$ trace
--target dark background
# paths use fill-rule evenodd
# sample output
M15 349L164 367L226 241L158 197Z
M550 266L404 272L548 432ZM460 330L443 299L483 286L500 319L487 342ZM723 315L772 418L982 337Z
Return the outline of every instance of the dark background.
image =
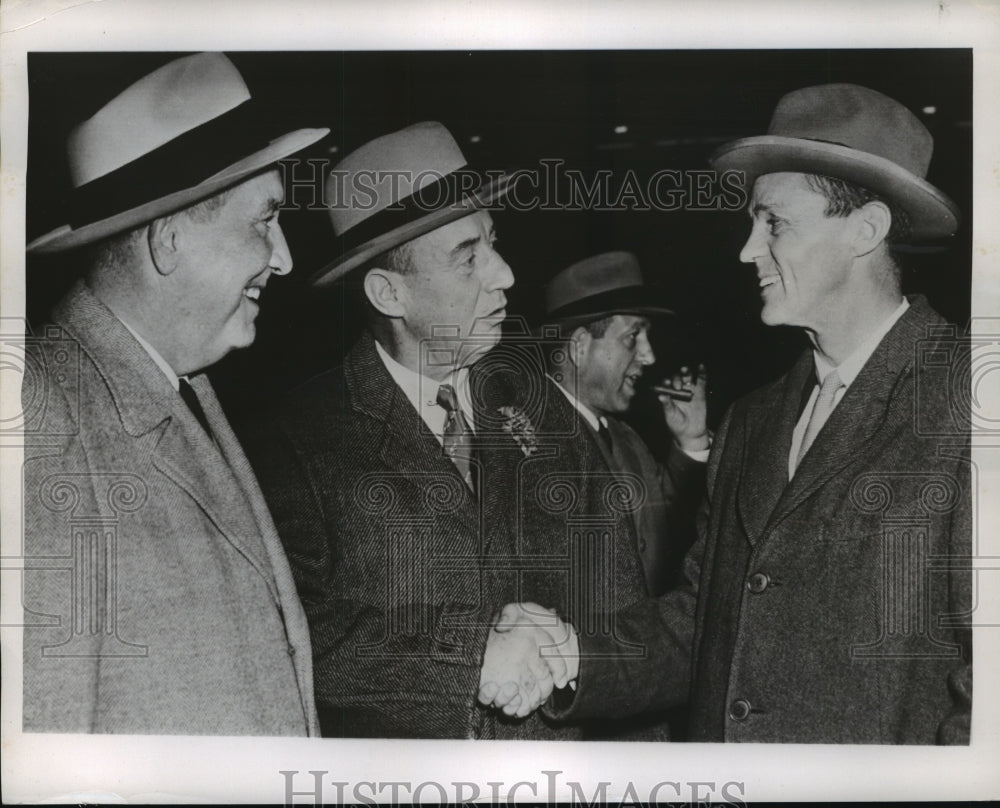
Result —
M471 164L484 167L539 169L541 159L560 159L589 176L602 167L622 177L630 168L642 182L658 169L702 170L715 147L735 138L764 133L777 100L791 89L828 82L853 82L879 90L909 106L933 133L936 148L927 179L954 199L964 213L963 224L953 239L900 252L906 292L921 291L946 318L963 326L969 318L971 273L972 53L970 49L926 50L473 52L349 53L229 53L256 97L291 128L329 125L332 135L302 156L336 160L370 139L421 120L441 120L455 136ZM642 212L625 209L610 211L500 211L494 214L502 252L518 279L509 293L509 313L536 318L545 281L577 259L607 250L626 249L637 254L651 291L680 315L674 322L661 324L653 337L659 360L649 379L671 371L681 363L704 361L710 368L710 420L714 426L733 399L783 372L806 343L798 329L763 327L755 272L737 259L750 227L745 213L696 210ZM319 294L305 284L309 275L333 257L337 248L325 212L305 209L300 189L281 219L296 264L291 276L271 279L265 294L254 347L230 355L210 372L227 410L237 418L313 374L338 363L360 329L360 310L341 287ZM29 55L30 108L27 201L28 240L66 222L65 201L69 185L63 148L67 131L135 80L180 53L34 53ZM78 253L27 258L28 317L36 327L82 267ZM656 445L655 399L641 395L632 416Z

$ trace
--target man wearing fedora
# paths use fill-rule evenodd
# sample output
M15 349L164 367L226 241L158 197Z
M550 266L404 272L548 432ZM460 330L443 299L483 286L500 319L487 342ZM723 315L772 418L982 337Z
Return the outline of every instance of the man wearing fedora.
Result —
M300 736L317 733L308 629L287 561L261 492L203 371L230 351L251 344L262 294L271 275L285 275L293 266L277 215L285 194L276 163L320 139L328 129L266 132L268 127L235 66L224 55L205 53L174 60L132 84L72 131L67 142L73 188L71 224L33 241L29 253L87 248L85 273L53 311L52 325L31 346L23 390L25 417L25 530L24 729L31 731Z
M506 178L484 182L466 168L464 156L444 125L428 121L379 137L349 154L327 175L326 200L342 254L312 278L320 289L342 279L358 292L367 311L367 329L338 366L291 392L277 410L249 428L247 446L289 557L311 628L316 670L316 697L324 736L453 738L544 737L545 723L539 715L520 722L565 676L551 675L529 635L549 638L548 630L528 627L503 634L490 630L498 608L516 596L503 561L513 554L509 529L512 481L501 478L489 456L496 451L521 456L495 406L487 406L483 388L497 382L480 370L499 340L513 274L496 249L494 224L487 207L507 193ZM479 686L508 686L505 717L477 706Z
M685 560L686 584L662 598L617 616L620 634L646 644L645 660L599 659L602 638L580 637L581 660L576 696L553 709L562 718L646 711L690 699L691 740L850 743L969 743L971 705L971 517L968 433L957 407L966 391L941 383L940 363L961 365L961 347L923 297L904 298L890 245L899 241L948 236L957 228L957 208L925 178L932 148L932 136L908 109L880 93L856 85L838 84L799 89L780 99L768 133L722 146L711 158L717 170L742 169L753 189L748 209L753 227L740 259L753 265L760 283L764 323L804 328L813 346L783 377L733 404L716 434L708 471L707 507L696 544Z
M641 504L630 512L648 594L656 598L677 583L680 562L693 540L694 514L701 497L710 442L706 421L704 371L695 379L686 367L669 384L670 389L687 390L691 397L687 402L663 392L658 394L674 445L667 447L665 464L659 464L640 435L619 417L629 409L645 369L657 361L649 340L651 317L670 317L674 312L650 302L650 289L644 286L637 258L629 252L608 252L579 261L558 273L545 289L546 322L558 328L567 341L567 351L550 353L549 379L565 400L583 416L583 432L599 449L608 468L639 479L642 484Z

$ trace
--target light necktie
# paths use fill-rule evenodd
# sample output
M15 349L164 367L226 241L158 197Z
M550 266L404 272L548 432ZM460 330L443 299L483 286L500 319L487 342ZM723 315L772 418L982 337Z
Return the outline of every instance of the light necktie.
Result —
M799 465L832 412L834 408L836 395L839 390L844 386L837 371L835 370L827 374L821 383L816 401L801 442L795 465L796 469Z
M456 392L451 384L441 384L437 394L437 404L445 410L446 414L443 435L443 448L457 468L470 490L474 490L470 461L472 448L473 433L458 403Z
M209 426L207 418L194 389L186 379L180 377L179 382L179 391L181 396L185 403L201 425L208 436L212 438L212 432Z

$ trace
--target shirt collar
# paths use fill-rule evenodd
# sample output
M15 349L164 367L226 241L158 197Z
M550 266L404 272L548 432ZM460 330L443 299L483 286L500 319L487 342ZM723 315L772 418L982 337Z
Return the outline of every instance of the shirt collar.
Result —
M135 338L140 345L149 355L160 369L165 375L175 391L179 391L179 378L175 372L158 351L133 328L126 321L118 319Z
M817 378L821 382L831 371L836 370L845 389L851 385L885 336L900 318L909 308L909 301L904 297L902 302L886 320L873 332L838 366L834 366L824 359L818 352L814 350L814 361Z
M579 400L549 374L546 374L548 377L563 394L572 405L580 412L595 431L599 431L601 424L607 428L607 419L603 416L599 416L592 411L589 407Z
M444 380L438 381L422 375L399 363L375 340L376 351L393 380L402 391L413 406L438 436L443 433L443 410L437 403L437 393L441 384L449 383L454 387L460 405L470 426L474 428L472 421L473 410L471 406L468 376L469 372L467 367L460 368Z

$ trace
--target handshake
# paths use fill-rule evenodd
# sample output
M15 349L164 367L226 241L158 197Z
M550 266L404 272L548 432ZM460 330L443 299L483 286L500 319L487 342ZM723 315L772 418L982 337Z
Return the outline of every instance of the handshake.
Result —
M508 716L525 717L538 708L550 695L554 687L574 687L579 668L579 654L577 634L572 626L562 621L554 611L532 603L505 605L488 636L481 673L478 699L481 704L502 710Z

